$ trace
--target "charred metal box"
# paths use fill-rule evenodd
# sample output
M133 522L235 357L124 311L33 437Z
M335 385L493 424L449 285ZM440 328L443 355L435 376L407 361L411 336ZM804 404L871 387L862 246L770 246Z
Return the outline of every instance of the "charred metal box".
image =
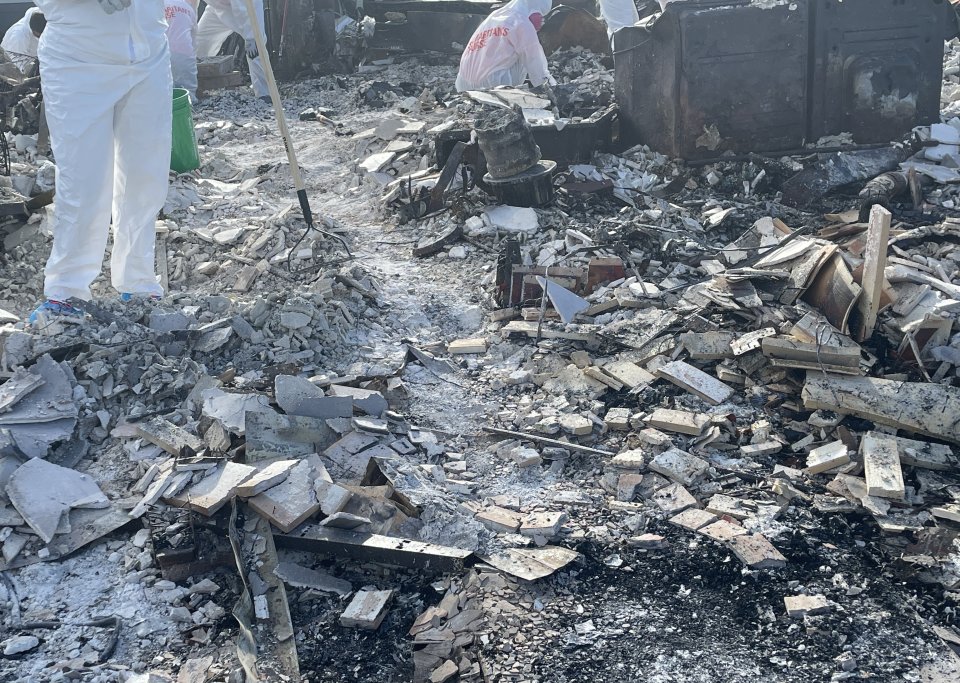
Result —
M913 126L938 120L944 38L954 24L952 8L943 0L682 0L667 5L663 14L649 25L620 29L614 39L616 92L621 111L621 140L627 144L644 143L665 154L690 159L714 157L726 152L780 151L798 148L825 135L850 132L858 143L887 141L907 133Z

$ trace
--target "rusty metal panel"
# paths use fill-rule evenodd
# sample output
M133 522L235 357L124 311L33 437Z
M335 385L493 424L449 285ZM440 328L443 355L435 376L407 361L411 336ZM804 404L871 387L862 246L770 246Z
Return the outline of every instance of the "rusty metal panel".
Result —
M719 156L722 152L779 151L794 149L825 135L851 132L858 143L882 142L902 137L914 126L938 120L943 40L954 23L946 0L795 0L789 3L760 5L749 0L689 0L670 4L651 26L624 28L615 35L614 50L616 90L621 109L622 139L627 144L644 143L665 154L691 159Z
M805 1L766 8L751 5L748 0L671 3L650 30L630 27L617 32L614 45L617 95L627 141L646 142L662 152L691 159L718 155L725 151L743 152L759 148L780 149L801 146L806 130L806 100L809 17ZM715 128L720 140L704 137L705 130Z
M950 4L941 0L814 0L811 4L815 29L813 35L814 53L811 98L811 141L827 135L850 131L858 143L883 142L898 138L915 126L939 121L940 95L943 61L942 41L952 20Z

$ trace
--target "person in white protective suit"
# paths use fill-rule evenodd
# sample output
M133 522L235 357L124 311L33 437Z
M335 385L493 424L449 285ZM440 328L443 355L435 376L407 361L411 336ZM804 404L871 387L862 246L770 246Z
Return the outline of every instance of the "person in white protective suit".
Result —
M607 26L608 37L612 46L614 34L622 28L632 26L639 22L639 13L634 0L598 0L601 17Z
M39 39L44 30L46 23L43 13L36 7L30 7L23 17L9 28L4 36L0 45L12 62L25 74L37 57Z
M238 33L245 42L245 50L253 89L257 97L265 101L271 101L264 68L255 39L245 0L207 0L207 6L198 24L197 41L197 54L202 57L212 57L218 54L224 42L234 33ZM262 39L266 42L264 18L263 0L253 0L256 16Z
M164 0L165 17L168 25L167 35L171 56L171 67L174 87L186 89L190 94L191 100L196 101L197 81L197 58L196 54L197 10L196 0Z
M543 18L551 9L552 0L513 0L505 6L491 13L474 32L462 55L456 85L458 91L489 89L500 85L515 86L522 84L527 77L535 87L554 83L549 73L547 60L537 34L542 24Z
M135 296L159 298L164 293L155 274L155 221L166 199L171 151L172 119L172 82L162 0L36 0L48 23L39 45L40 70L47 117L57 170L52 250L45 269L44 301L31 317L31 321L58 315L83 317L83 311L68 303L71 298L90 300L90 286L101 270L112 219L114 241L110 266L112 283L125 301Z

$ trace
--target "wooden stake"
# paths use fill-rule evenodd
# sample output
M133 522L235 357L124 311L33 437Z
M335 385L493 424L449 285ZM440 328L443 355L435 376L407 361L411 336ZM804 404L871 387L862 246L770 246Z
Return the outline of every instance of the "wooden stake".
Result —
M862 319L861 327L858 331L858 341L863 341L872 336L877 320L884 281L884 276L892 214L878 204L871 209L870 221L864 253L864 264L862 282L863 292L857 305Z

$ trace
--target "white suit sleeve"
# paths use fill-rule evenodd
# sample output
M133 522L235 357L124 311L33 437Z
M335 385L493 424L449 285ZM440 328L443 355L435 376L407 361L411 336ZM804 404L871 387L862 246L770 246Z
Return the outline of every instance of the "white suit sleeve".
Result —
M238 23L238 32L245 41L250 41L254 40L254 34L248 13L246 0L230 0L231 5L235 19ZM257 18L262 32L264 29L262 24L263 20L262 11ZM258 3L254 0L253 4L256 12L258 8Z
M539 86L548 81L550 77L547 60L536 31L530 21L522 21L517 27L515 32L511 37L511 41L518 54L520 62L524 67L533 86Z

